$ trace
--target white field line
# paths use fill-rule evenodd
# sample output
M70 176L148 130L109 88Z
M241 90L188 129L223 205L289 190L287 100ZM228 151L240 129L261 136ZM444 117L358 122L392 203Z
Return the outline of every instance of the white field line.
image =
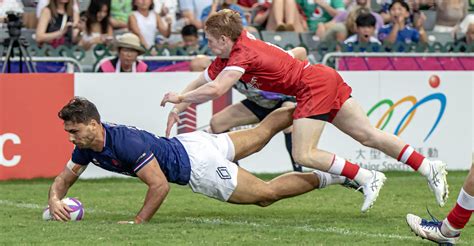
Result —
M277 227L286 228L292 230L298 230L308 232L333 233L349 236L359 236L375 238L380 238L396 240L401 240L420 241L420 239L414 236L404 236L395 234L373 233L369 233L341 228L335 227L315 227L311 225L294 226L286 225L280 225ZM210 224L240 225L251 226L257 228L270 227L274 227L275 225L254 222L244 221L226 220L218 218L207 218L185 217L186 222L201 224ZM0 200L0 206L8 206L20 208L36 209L40 210L46 207L38 204L24 203L20 203L8 200ZM113 215L134 216L135 214L130 212L110 211L87 208L86 213L108 214Z

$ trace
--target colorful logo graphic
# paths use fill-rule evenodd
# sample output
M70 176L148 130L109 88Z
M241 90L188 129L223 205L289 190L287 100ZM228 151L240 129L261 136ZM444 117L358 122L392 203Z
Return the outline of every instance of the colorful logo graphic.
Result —
M382 130L385 128L391 119L394 112L395 108L403 103L407 102L412 104L412 107L407 111L398 124L394 132L395 135L400 135L406 128L412 120L419 106L431 101L439 101L440 105L440 109L437 117L433 125L426 136L423 141L425 142L431 135L434 131L438 125L444 113L446 108L446 104L447 100L445 95L441 93L436 93L428 95L419 101L413 96L407 96L394 103L392 100L388 99L381 100L370 109L367 114L369 116L377 109L384 105L390 106L389 107L382 116L377 123L376 127Z

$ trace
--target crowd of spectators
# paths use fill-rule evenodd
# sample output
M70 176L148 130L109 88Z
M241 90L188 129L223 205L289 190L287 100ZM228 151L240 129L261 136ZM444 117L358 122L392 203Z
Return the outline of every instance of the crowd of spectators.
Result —
M352 44L377 44L401 42L407 44L429 42L427 31L452 34L452 41L473 43L474 16L469 14L469 7L473 12L471 0L286 0L38 0L34 1L0 0L0 22L4 21L9 8L23 12L23 3L34 4L36 8L35 14L26 16L35 20L24 20L29 29L35 29L34 39L39 46L46 43L56 47L60 45L77 45L88 51L99 44L110 45L117 41L117 37L125 33L133 33L138 37L139 43L146 51L164 44L180 48L176 55L185 55L210 54L206 50L206 41L202 31L203 24L210 15L222 9L232 9L240 14L245 28L251 32L266 31L306 33L313 33L315 40L346 44L347 51L351 51ZM427 20L426 11L430 11L435 14L433 30L425 30Z

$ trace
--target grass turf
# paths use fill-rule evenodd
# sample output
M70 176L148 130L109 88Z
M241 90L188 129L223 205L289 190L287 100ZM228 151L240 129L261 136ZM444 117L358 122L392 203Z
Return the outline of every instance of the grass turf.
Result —
M449 172L450 196L447 205L443 208L439 208L424 179L416 173L400 172L386 172L388 179L374 207L366 214L360 213L363 198L361 194L338 186L332 186L323 190L317 190L301 196L280 201L267 208L262 208L251 205L234 205L225 203L194 193L186 186L172 185L169 195L151 222L145 225L119 225L115 222L122 220L131 220L141 207L147 187L137 179L114 179L80 180L70 189L68 196L77 197L83 202L86 210L84 221L78 222L61 223L41 221L42 209L47 205L47 193L52 180L43 179L22 181L0 181L0 245L25 244L78 244L85 245L112 244L203 245L376 245L432 245L428 241L415 237L406 224L405 215L409 212L427 218L426 207L442 220L454 204L467 172ZM461 235L461 245L471 245L474 241L474 224L471 220ZM258 175L267 181L276 175Z

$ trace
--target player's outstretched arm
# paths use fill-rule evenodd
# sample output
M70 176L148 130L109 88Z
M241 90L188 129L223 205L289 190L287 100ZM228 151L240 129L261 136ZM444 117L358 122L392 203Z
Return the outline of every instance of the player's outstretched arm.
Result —
M178 118L179 113L183 112L187 107L189 107L190 103L177 103L170 112L168 116L166 132L165 133L167 138L168 136L169 138L172 127L178 122L179 122L179 116ZM204 72L202 73L201 73L197 79L193 81L189 84L187 86L181 93L182 94L193 90L201 86L207 82L204 76ZM169 97L172 92L170 92L164 95Z
M85 170L86 166L79 165L71 161L69 161L65 168L55 179L53 183L50 188L49 193L48 203L50 210L50 212L54 219L60 221L67 221L71 219L69 214L72 210L65 204L61 200L67 193L69 189L76 181L82 172Z
M220 72L216 79L213 81L205 84L196 89L183 94L179 94L172 92L165 94L160 106L164 106L168 102L176 104L179 103L201 103L217 98L222 95L230 89L240 78L243 74L242 72L234 70L225 70Z
M146 195L144 204L132 223L137 224L146 222L150 220L156 212L164 200L168 193L170 188L165 176L161 170L157 160L154 158L150 162L137 172L137 176L148 186L148 190ZM124 223L123 221L118 223Z

